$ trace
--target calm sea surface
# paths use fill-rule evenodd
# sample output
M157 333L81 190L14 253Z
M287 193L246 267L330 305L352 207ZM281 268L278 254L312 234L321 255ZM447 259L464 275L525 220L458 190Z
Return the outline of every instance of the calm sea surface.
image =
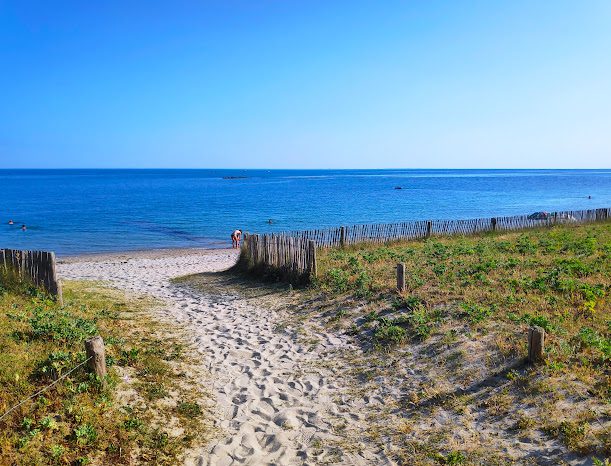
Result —
M237 227L250 232L261 232L315 228L363 223L375 223L430 219L483 217L529 213L540 210L570 210L611 206L611 170L297 170L0 170L0 247L54 250L60 254L179 247L228 247L230 232ZM21 224L27 224L27 232L20 231ZM16 222L14 226L7 225L10 218Z

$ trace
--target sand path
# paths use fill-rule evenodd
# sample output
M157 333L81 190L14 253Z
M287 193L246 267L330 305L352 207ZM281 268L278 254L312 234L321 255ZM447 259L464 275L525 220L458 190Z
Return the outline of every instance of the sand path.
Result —
M237 255L232 250L209 251L190 251L137 253L82 257L60 261L60 276L67 279L102 280L122 289L151 295L164 303L161 311L169 318L187 325L191 332L195 349L202 354L202 362L212 375L213 386L208 388L216 397L221 437L210 445L202 446L195 459L197 465L254 464L390 464L385 456L360 442L367 414L359 411L359 405L347 401L346 390L337 379L332 364L320 363L330 361L334 351L353 350L347 340L326 333L321 329L315 335L319 343L314 346L305 344L289 332L277 330L278 313L252 304L248 300L233 296L211 296L169 283L171 278L194 273L224 270L234 263Z

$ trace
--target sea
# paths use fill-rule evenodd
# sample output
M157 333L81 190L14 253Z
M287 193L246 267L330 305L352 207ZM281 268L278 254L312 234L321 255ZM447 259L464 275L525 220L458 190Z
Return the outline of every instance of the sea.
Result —
M589 209L611 206L611 170L401 170L182 170L102 170L92 169L54 170L6 170L0 170L0 248L51 250L60 255L187 247L210 248L231 247L230 234L236 229L252 233L276 232L370 223L385 223L415 220L472 218L527 214L537 211L551 211Z

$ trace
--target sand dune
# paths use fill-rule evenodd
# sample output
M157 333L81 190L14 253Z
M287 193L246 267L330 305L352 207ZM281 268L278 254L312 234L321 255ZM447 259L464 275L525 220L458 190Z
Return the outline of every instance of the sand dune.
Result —
M161 311L166 317L185 324L190 331L194 348L202 354L202 362L212 375L213 386L208 388L216 396L220 437L209 445L202 445L187 463L201 465L250 464L391 464L383 454L360 442L367 414L345 404L346 390L337 379L332 364L320 364L333 350L352 350L347 340L320 331L316 336L320 343L314 346L301 343L287 331L277 331L278 311L267 309L235 296L214 296L171 284L170 279L181 275L222 270L233 264L237 257L234 250L211 251L191 250L106 255L67 259L60 262L60 275L67 279L102 280L122 289L151 295L164 303Z

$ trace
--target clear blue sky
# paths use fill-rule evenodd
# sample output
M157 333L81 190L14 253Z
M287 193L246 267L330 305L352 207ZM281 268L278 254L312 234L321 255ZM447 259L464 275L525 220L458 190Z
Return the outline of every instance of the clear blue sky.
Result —
M298 168L473 167L609 168L611 157L611 1L364 1L298 0L140 1L58 1L0 0L0 167L49 168L73 167Z

